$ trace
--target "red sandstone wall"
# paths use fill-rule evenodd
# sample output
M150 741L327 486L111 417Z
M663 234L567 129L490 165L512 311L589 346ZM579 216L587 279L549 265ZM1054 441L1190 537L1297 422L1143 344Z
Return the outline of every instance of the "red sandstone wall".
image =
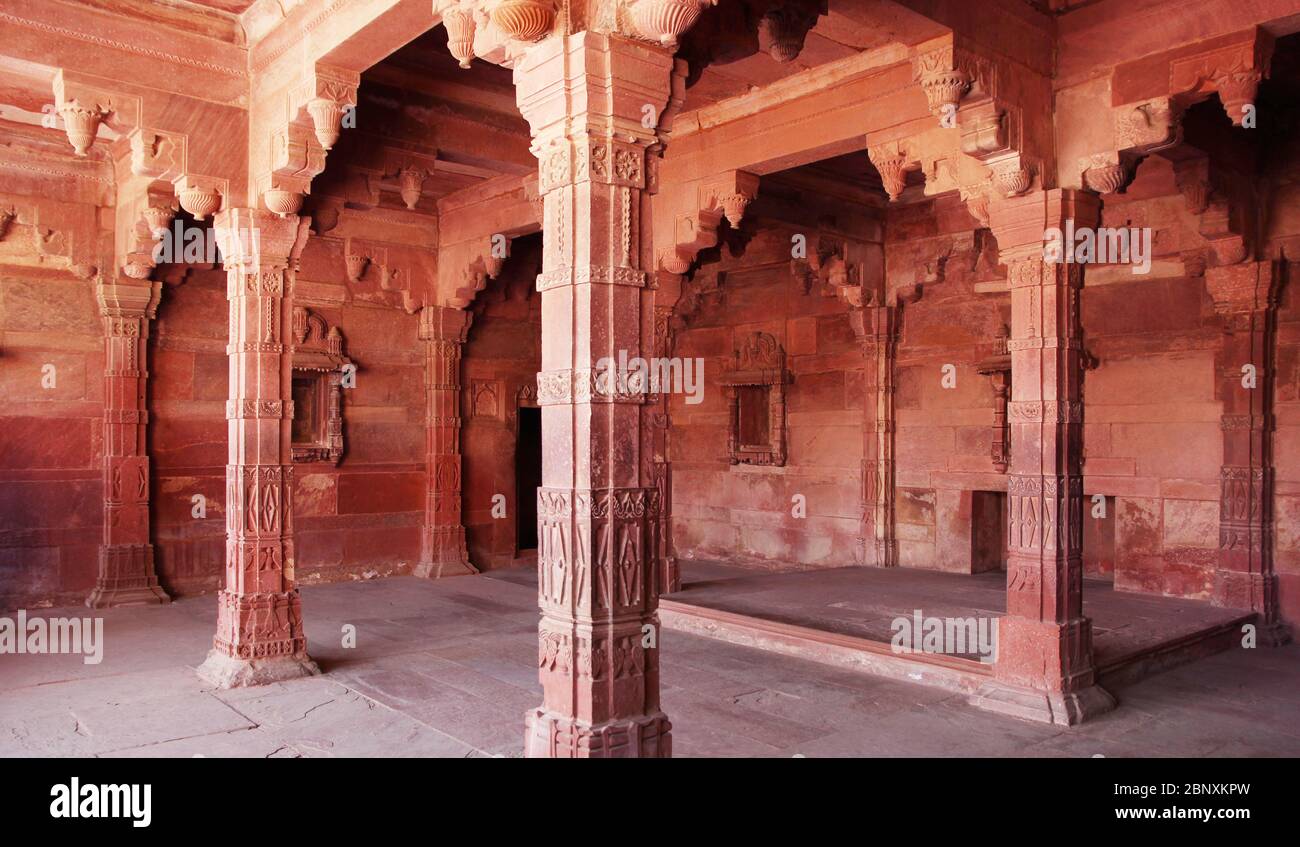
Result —
M540 238L516 239L500 275L480 293L473 307L475 314L462 355L462 511L471 563L483 570L511 565L516 557L518 509L516 474L517 408L525 391L524 404L531 404L541 360L541 324L540 299L533 288L540 265ZM493 496L505 495L505 518L492 517Z
M1006 493L1006 476L993 470L991 450L994 416L994 394L990 378L977 372L976 363L994 353L993 338L1009 320L1009 302L987 231L971 239L972 221L956 198L946 197L936 201L891 208L886 223L885 261L888 287L897 289L921 283L921 299L903 306L896 376L896 520L900 566L961 572L972 571L972 517L977 513L973 491ZM952 365L955 382L945 387L945 365ZM1000 519L993 526L1000 533Z
M823 566L851 565L861 515L860 466L862 455L862 358L843 302L814 289L806 294L790 273L791 228L758 222L759 232L739 258L722 249L720 261L703 267L692 284L717 285L717 292L703 296L700 307L675 334L674 357L703 357L705 370L703 403L689 406L681 394L670 397L670 454L673 478L673 530L677 554L683 558L735 559ZM753 330L773 334L785 347L795 382L787 387L787 461L784 467L729 465L727 455L728 406L718 377L732 357L738 341ZM793 495L806 497L807 517L792 517Z
M0 436L0 608L81 601L94 585L102 530L102 472L103 334L92 281L78 279L65 271L5 267L0 270ZM14 224L4 246L13 247L30 233L30 228ZM55 381L53 388L42 387L42 367L54 365Z
M307 305L344 334L346 352L357 366L356 388L343 391L345 454L340 464L310 463L296 465L295 513L297 578L306 583L408 572L418 559L424 473L423 379L415 317L358 298L347 305ZM160 577L169 590L186 593L219 588L224 551L225 405L227 386L225 273L211 271L192 273L184 284L166 290L155 335L151 404L150 450L154 460L154 533ZM207 497L207 520L197 520L191 512L194 493Z
M1081 303L1086 348L1098 359L1098 366L1085 377L1085 493L1115 496L1116 588L1209 599L1217 564L1220 466L1222 462L1221 403L1216 396L1215 357L1221 338L1203 279L1186 277L1179 251L1191 247L1196 226L1174 182L1173 171L1166 161L1155 156L1145 162L1126 194L1106 199L1102 225L1151 227L1155 254L1151 272L1143 277L1118 266L1085 273L1086 286Z
M148 448L152 463L152 534L155 547L155 566L165 589L175 594L196 593L221 587L225 553L225 468L227 460L227 429L225 413L228 385L226 273L219 270L192 270L181 284L164 286L150 342L150 358ZM206 518L196 518L194 496L205 497Z

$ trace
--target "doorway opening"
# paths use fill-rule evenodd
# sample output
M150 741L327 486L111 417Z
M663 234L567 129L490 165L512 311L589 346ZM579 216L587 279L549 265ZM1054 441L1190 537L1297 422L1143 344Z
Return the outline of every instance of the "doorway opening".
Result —
M971 573L1007 569L1007 494L999 491L972 491Z
M516 545L517 551L534 550L538 547L537 520L537 489L541 485L542 457L541 426L541 408L520 406L518 410L518 418L516 452L516 494L517 512Z

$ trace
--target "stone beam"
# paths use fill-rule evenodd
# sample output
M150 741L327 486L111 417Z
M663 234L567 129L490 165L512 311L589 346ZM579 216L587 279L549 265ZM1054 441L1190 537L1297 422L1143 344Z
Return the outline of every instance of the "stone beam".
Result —
M201 35L175 21L161 27L157 23L123 16L82 3L44 0L38 3L7 4L0 12L0 40L7 56L52 68L71 68L104 81L104 85L115 90L127 86L235 107L248 91L247 53L233 38L227 41ZM168 12L160 8L159 15L165 18Z

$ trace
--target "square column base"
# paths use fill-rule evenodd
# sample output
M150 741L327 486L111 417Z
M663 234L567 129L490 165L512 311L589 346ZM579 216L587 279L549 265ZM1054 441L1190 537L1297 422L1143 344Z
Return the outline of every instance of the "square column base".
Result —
M167 604L172 600L161 587L156 585L150 585L126 588L96 587L87 598L85 602L87 607L98 609L116 607Z
M1293 635L1289 626L1285 622L1277 621L1272 623L1262 623L1257 625L1258 644L1262 646L1279 647L1289 644L1293 639Z
M479 574L479 570L467 561L452 559L454 560L422 562L418 563L412 571L412 575L419 578L434 579L453 576Z
M210 651L207 658L197 669L198 677L218 689L226 689L255 686L320 674L320 669L306 653L260 659L239 659L214 649Z
M662 712L651 715L612 721L597 725L588 724L538 708L525 713L525 756L531 758L671 758L671 723Z
M970 705L983 710L1027 720L1063 726L1073 726L1114 709L1117 702L1112 695L1096 684L1078 691L1068 692L1039 690L996 681L988 681L981 685L978 691L967 699Z

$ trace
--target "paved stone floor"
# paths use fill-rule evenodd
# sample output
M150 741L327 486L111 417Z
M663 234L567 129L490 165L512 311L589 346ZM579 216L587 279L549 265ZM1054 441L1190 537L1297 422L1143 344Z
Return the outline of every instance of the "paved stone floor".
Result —
M897 568L888 569L852 567L773 571L708 561L681 561L683 590L670 596L680 602L889 643L895 618L912 616L914 609L936 618L1001 617L1006 609L1006 572L964 574ZM1092 619L1094 648L1100 665L1166 642L1239 619L1246 612L1216 607L1207 602L1115 591L1110 581L1089 579L1084 583L1084 612Z
M84 665L79 656L0 656L0 756L518 756L522 743L522 714L541 701L536 673L535 592L528 572L509 571L435 582L398 578L303 588L310 649L327 675L265 687L222 692L205 689L192 670L205 654L215 623L215 597L189 598L164 607L110 610L105 613L105 657L100 665ZM679 756L1224 756L1300 756L1300 647L1235 651L1175 669L1120 690L1121 710L1073 730L1026 723L974 710L959 696L667 631L661 637L664 706L674 723L674 751ZM343 625L356 626L356 649L341 647ZM87 609L41 610L42 615L85 615Z

